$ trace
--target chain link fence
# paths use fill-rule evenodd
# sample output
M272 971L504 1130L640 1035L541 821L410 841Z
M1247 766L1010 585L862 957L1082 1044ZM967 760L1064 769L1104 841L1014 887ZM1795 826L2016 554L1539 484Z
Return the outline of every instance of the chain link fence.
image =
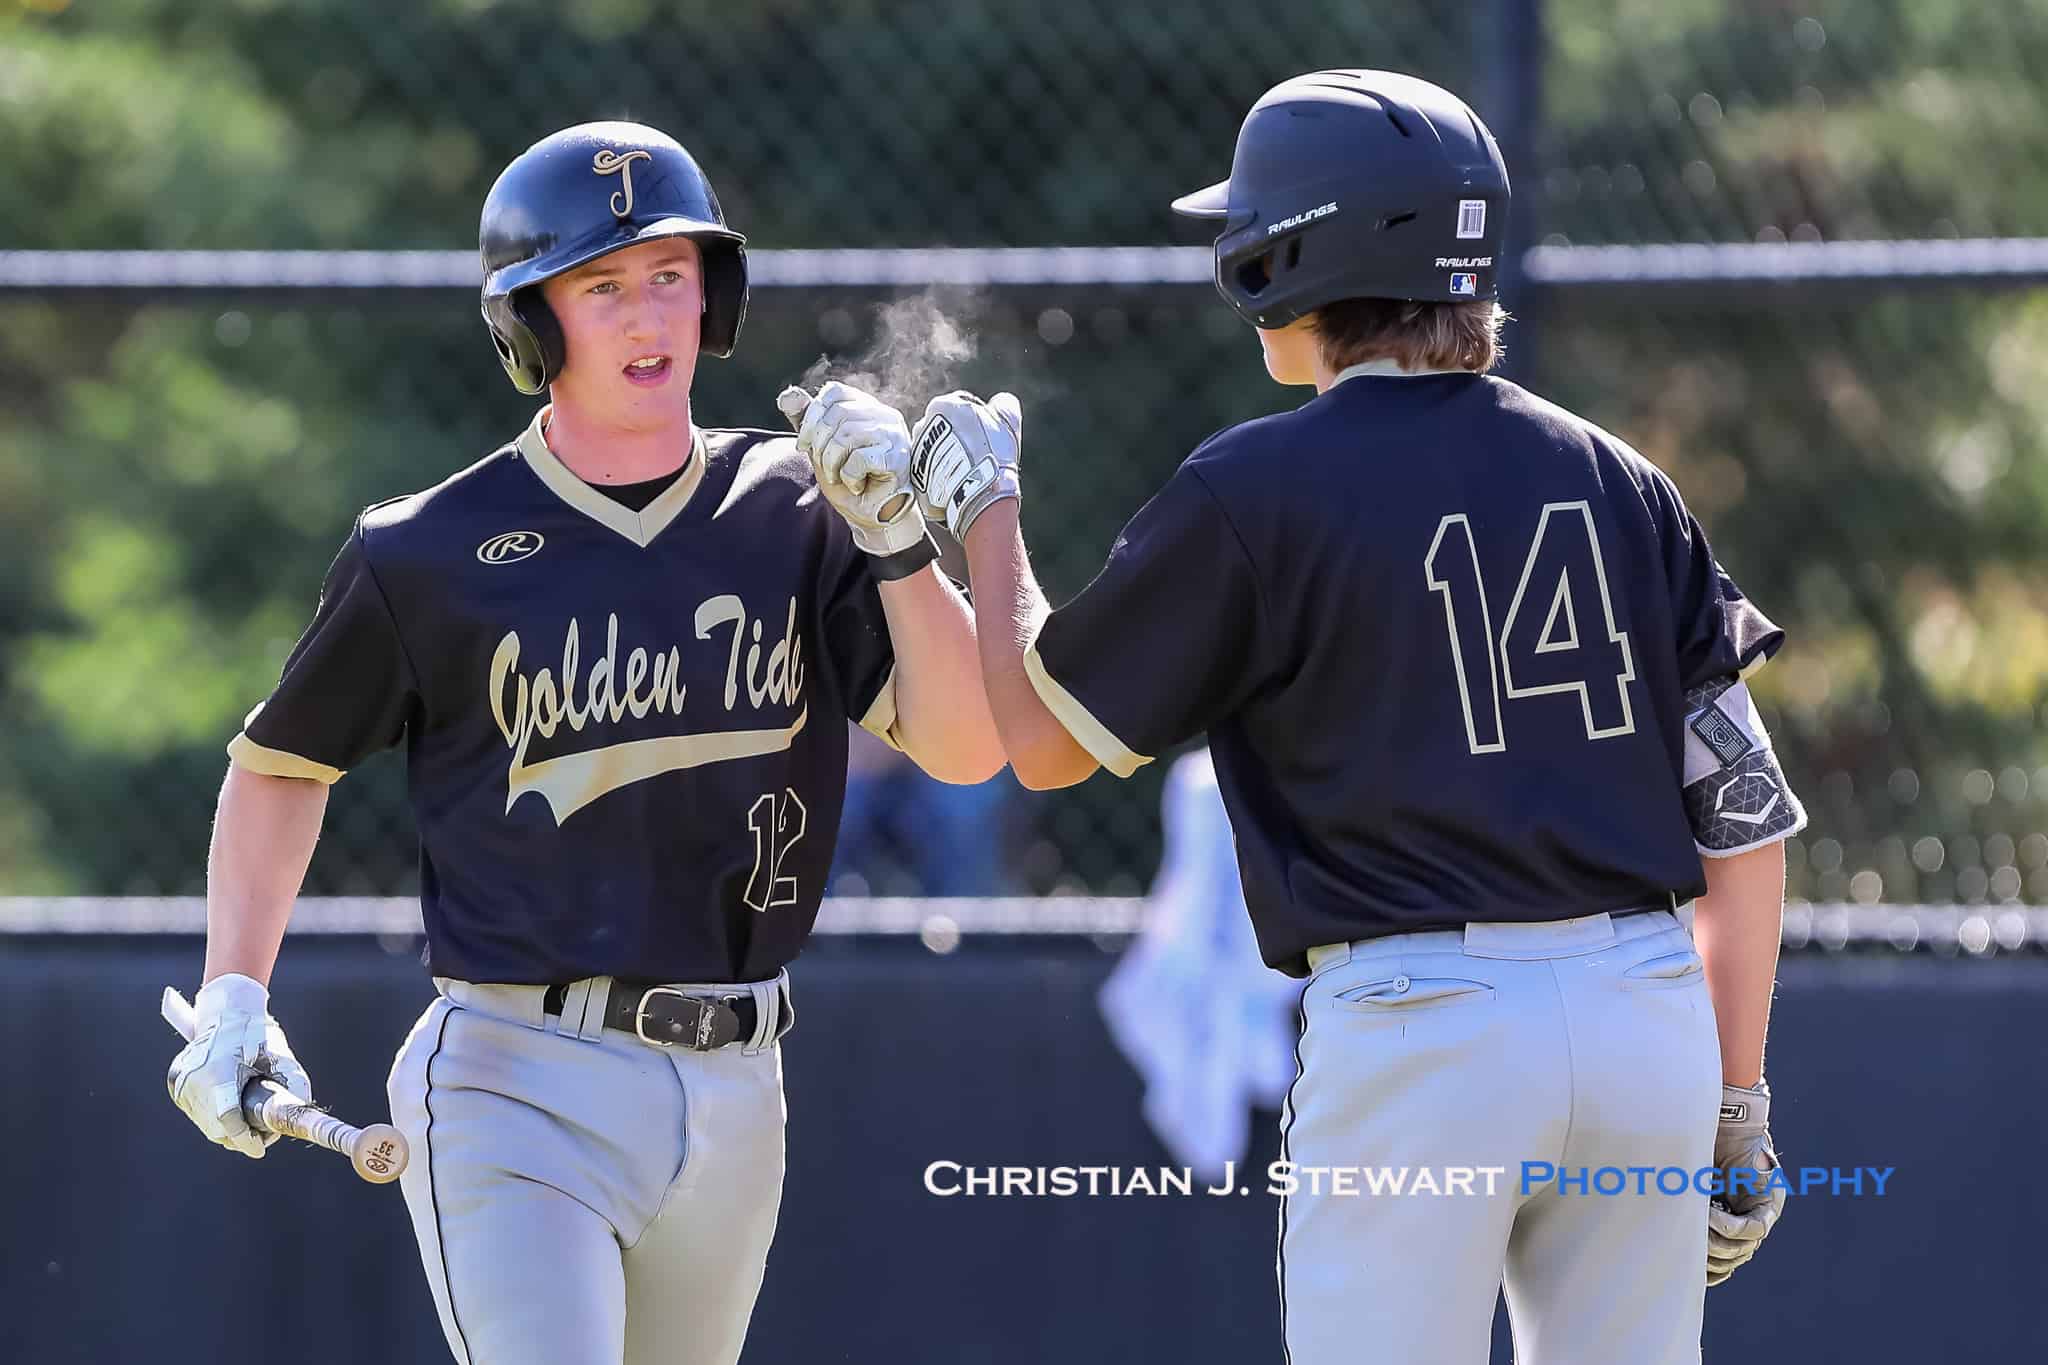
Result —
M1222 176L1242 110L1281 76L1338 61L1409 69L1470 93L1500 131L1517 180L1516 232L1544 247L2021 237L2045 218L2048 170L2037 163L2048 4L1506 1L1467 5L1241 7L1061 0L1025 11L985 4L438 1L377 12L316 0L86 5L17 0L0 10L0 249L442 249L466 245L494 171L538 135L579 118L632 115L674 130L702 160L757 247L1079 246L1200 241L1164 209L1171 196ZM1586 288L1521 281L1508 343L1515 377L1616 431L1676 476L1739 582L1793 633L1793 648L1756 681L1814 823L1792 850L1793 894L1823 902L2048 903L2048 619L2042 616L2048 298L2026 277L1925 287L1881 275L1854 283ZM360 506L440 479L513 435L530 412L499 373L470 298L451 289L299 290L0 290L0 684L12 725L0 752L0 894L195 894L223 749L312 611L321 573ZM947 382L1018 389L1031 413L1034 470L1026 516L1040 573L1056 601L1088 580L1123 521L1209 431L1299 401L1263 378L1254 339L1204 285L1044 282L936 295L977 340ZM1037 796L1000 777L971 813L1002 847L979 892L1133 895L1150 882L1159 850L1157 763L1134 779ZM772 395L823 355L858 358L902 289L827 285L757 289L739 357L699 368L698 411L709 424L776 425ZM415 878L401 761L385 756L339 784L307 890L328 895L405 894ZM903 896L936 889L906 836L840 877L844 893Z

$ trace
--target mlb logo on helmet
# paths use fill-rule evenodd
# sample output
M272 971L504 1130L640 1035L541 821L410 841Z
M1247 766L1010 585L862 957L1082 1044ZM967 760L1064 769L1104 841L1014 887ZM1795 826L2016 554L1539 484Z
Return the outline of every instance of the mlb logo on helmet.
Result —
M1450 295L1476 297L1477 274L1468 272L1458 272L1451 274L1449 282Z

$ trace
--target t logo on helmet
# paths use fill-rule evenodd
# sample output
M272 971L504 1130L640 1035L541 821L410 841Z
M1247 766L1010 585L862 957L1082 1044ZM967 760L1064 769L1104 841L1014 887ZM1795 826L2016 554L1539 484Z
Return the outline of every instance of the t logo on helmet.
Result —
M593 158L593 173L603 177L617 172L622 176L623 192L613 192L610 202L611 210L617 218L623 219L631 215L633 203L633 186L630 167L635 160L652 161L651 154L645 150L636 149L621 155L610 149L602 149Z

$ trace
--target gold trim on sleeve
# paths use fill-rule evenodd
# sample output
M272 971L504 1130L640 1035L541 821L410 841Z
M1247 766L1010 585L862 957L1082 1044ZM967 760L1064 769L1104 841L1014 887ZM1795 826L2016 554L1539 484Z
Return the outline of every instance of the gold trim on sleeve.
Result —
M517 446L522 457L538 478L563 502L643 549L653 541L687 506L702 481L706 465L702 430L693 430L692 448L682 476L644 509L637 513L598 490L569 469L549 448L543 430L552 407L543 407L518 439Z
M1042 702L1069 733L1103 767L1120 778L1129 778L1140 767L1153 761L1150 757L1137 754L1118 738L1047 672L1034 642L1023 657L1026 674Z
M899 718L897 710L895 670L892 666L866 713L858 721L860 727L900 752L904 751L898 726Z
M246 732L241 732L226 748L234 765L249 771L269 776L312 780L330 786L343 776L343 770L287 752L266 747L250 739Z

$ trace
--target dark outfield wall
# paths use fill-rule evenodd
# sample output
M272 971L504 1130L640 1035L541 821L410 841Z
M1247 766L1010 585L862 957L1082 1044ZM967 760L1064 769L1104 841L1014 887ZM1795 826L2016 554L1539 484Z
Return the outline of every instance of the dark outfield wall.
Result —
M1158 1165L1168 1159L1138 1117L1138 1081L1107 1041L1094 998L1112 959L1087 944L974 946L943 959L895 944L823 942L798 965L799 1026L786 1045L790 1170L780 1230L746 1356L749 1365L1006 1365L1277 1364L1273 1209L1268 1198L938 1199L922 1191L925 1163ZM161 986L194 984L201 960L196 939L0 939L0 1143L0 1361L185 1364L285 1349L303 1365L446 1360L397 1189L363 1186L332 1156L283 1143L260 1165L206 1146L166 1101L162 1077L175 1045L156 1013ZM1788 1164L1897 1166L1888 1197L1796 1200L1759 1260L1708 1299L1706 1358L1769 1365L1820 1360L2006 1362L2048 1357L2048 1208L2041 1157L2048 1134L2048 962L1793 959L1784 964L1771 1063L1779 1140ZM365 940L294 940L277 975L282 1014L325 1099L345 1116L382 1117L384 1070L430 989L411 957ZM1263 1165L1277 1145L1269 1118L1252 1158Z

